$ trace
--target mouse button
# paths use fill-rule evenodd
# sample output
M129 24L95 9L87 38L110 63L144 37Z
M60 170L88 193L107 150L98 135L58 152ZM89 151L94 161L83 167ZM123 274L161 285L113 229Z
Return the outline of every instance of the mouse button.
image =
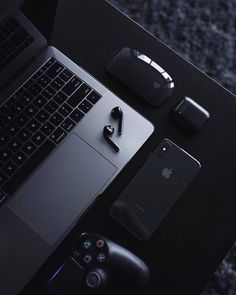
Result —
M165 79L165 80L169 82L173 80L172 79L168 73L167 72L163 72L162 75Z
M151 59L147 56L140 52L137 52L137 58L142 61L149 65L150 63L151 65Z
M167 86L169 89L173 89L174 87L174 82L173 81L169 83L168 82Z
M156 63L157 62L151 61L151 66L155 69L160 73L162 73L166 71Z

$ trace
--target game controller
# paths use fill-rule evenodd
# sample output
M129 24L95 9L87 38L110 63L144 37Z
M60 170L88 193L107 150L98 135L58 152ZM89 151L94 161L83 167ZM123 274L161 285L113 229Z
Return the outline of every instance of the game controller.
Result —
M83 233L78 239L74 248L65 262L54 272L46 285L40 294L45 295L77 295L79 291L83 294L110 294L109 290L115 287L117 282L121 286L124 282L125 286L131 285L138 286L143 285L149 280L149 270L146 264L139 258L131 252L106 238L97 234Z
M91 292L95 291L99 293L103 293L108 289L110 284L115 282L116 280L135 285L143 285L148 281L149 275L149 270L146 264L139 258L131 252L124 248L109 240L108 239L96 234L83 233L76 242L76 247L72 254L72 258L83 268L85 275L83 284L86 290Z

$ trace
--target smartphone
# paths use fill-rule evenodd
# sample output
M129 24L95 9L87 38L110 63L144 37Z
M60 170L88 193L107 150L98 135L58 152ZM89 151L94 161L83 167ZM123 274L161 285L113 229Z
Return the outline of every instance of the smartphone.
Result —
M153 152L149 158L131 180L121 193L117 200L114 202L109 211L109 215L122 225L141 241L145 241L149 239L178 199L190 184L199 170L201 166L200 162L169 139L164 139Z

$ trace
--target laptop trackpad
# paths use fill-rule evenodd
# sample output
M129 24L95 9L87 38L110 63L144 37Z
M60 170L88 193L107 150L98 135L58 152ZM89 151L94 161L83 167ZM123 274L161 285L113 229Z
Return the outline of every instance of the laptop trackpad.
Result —
M116 167L98 153L77 135L73 133L67 140L51 157L33 176L8 205L11 210L21 218L50 244L54 244L62 237L72 224L85 210L94 199L99 191L116 171Z

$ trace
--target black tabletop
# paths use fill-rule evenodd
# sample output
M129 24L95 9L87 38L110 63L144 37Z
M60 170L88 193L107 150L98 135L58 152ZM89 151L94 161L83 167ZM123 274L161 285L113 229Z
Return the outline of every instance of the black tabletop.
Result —
M235 170L236 164L236 102L234 96L179 55L112 6L104 0L64 0L59 3L55 25L51 43L94 76L129 104L146 117L155 125L155 132L100 198L84 216L73 231L37 275L26 289L26 293L44 281L57 262L67 253L76 237L84 231L100 233L132 251L145 261L150 268L151 278L147 286L130 289L138 294L159 294L199 294L236 239L236 216L235 212L236 202ZM164 138L168 138L180 146L200 161L202 166L198 175L176 203L155 233L148 242L140 242L112 219L108 214L109 208L130 179L143 163L145 158ZM110 78L104 69L104 65L115 51L125 46L135 48L151 57L171 75L175 82L175 88L171 97L166 104L158 108L154 108L144 103L126 88L116 81ZM171 111L184 96L188 96L197 101L210 112L211 118L200 132L192 136L188 135L183 129L171 121ZM111 294L119 294L128 287L121 284L116 290L112 290Z

